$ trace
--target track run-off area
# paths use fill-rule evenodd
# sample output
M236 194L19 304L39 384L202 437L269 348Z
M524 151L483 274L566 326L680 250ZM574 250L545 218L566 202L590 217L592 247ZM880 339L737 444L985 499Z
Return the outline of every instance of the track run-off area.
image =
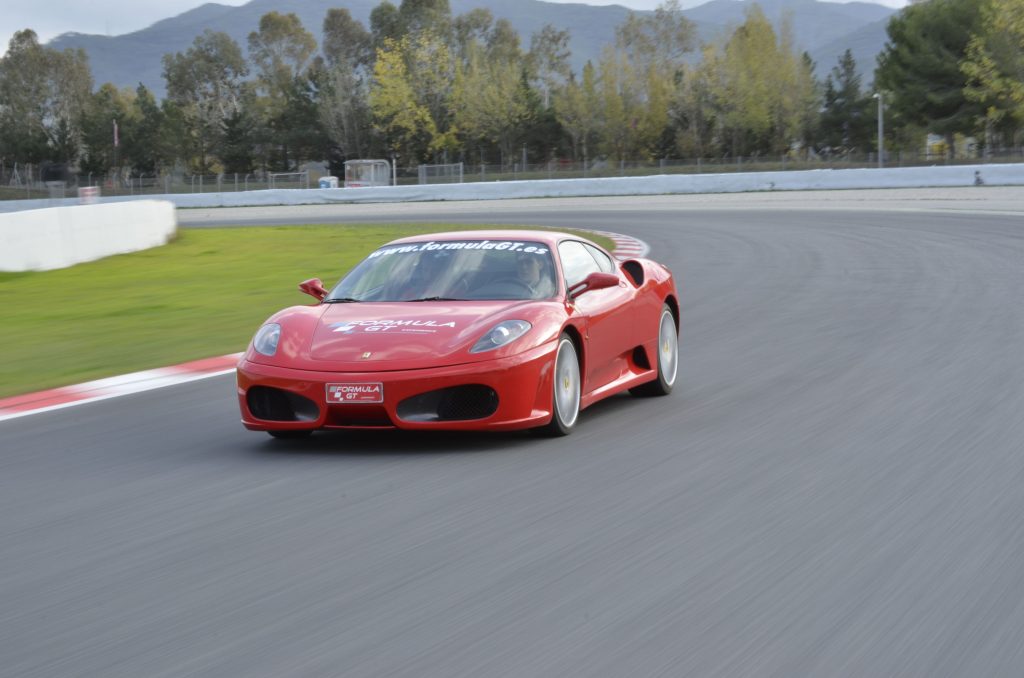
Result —
M976 188L531 200L493 202L178 210L183 228L240 224L421 222L527 224L617 232L642 240L678 277L681 296L680 368L676 391L666 398L615 397L584 411L572 436L554 440L516 434L322 433L303 441L279 441L241 428L231 374L0 422L0 677L355 676L519 677L584 676L1018 676L1024 658L1024 188Z

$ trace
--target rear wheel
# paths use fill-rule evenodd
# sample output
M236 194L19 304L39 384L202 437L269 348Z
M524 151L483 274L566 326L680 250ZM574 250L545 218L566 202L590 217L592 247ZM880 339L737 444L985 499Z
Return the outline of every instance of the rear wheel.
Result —
M662 396L670 394L677 376L678 360L678 337L674 317L670 308L665 304L662 309L659 320L658 331L657 364L657 377L654 381L643 384L630 390L633 395L640 396Z
M276 439L300 439L308 437L312 434L312 430L271 430L266 432L272 437Z
M559 340L554 362L552 405L552 417L550 423L538 430L543 434L551 436L564 436L569 434L575 426L579 414L581 390L580 366L575 346L568 334L562 334Z

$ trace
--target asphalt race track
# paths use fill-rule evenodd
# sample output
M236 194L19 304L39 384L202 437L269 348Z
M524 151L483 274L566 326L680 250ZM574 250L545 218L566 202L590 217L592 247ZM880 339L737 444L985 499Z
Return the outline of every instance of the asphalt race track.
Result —
M681 371L676 393L663 399L614 398L584 412L574 435L557 441L514 435L322 434L301 442L279 441L240 428L231 376L0 422L0 677L355 676L459 677L666 676L1021 676L1024 656L1024 190L979 188L951 191L645 198L181 212L183 224L402 220L532 223L613 230L643 239L682 279Z

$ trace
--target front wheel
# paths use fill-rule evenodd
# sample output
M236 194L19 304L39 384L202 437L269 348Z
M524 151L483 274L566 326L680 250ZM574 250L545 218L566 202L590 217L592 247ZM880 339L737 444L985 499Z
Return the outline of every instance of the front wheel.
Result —
M662 396L670 394L677 376L678 360L678 336L673 314L667 304L663 306L658 325L657 376L655 380L633 388L629 391L635 396Z
M554 363L552 403L552 417L550 422L538 431L549 436L564 436L569 434L575 426L579 414L581 390L580 366L575 346L568 335L562 334L559 340Z

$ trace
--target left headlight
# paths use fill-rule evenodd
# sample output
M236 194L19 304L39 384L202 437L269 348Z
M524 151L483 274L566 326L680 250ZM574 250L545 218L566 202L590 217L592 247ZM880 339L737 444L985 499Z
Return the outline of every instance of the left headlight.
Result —
M281 332L281 328L279 324L273 323L269 323L262 326L256 333L253 340L253 347L259 353L268 356L273 356L276 352L280 338Z
M529 322L522 320L507 320L498 324L481 337L469 352L474 353L483 352L499 348L517 339L527 332L532 326Z

